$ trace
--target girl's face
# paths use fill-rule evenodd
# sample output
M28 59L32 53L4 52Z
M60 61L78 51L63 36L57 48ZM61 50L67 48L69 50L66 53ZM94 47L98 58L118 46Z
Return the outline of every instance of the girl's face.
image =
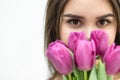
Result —
M61 14L60 27L60 39L67 44L68 40L68 39L70 32L77 32L84 31L87 35L88 40L90 38L90 34L92 30L103 30L108 33L109 39L109 44L113 43L114 42L116 33L117 25L114 13L113 12L112 7L109 1L110 0L68 0L68 2L65 7L62 16Z

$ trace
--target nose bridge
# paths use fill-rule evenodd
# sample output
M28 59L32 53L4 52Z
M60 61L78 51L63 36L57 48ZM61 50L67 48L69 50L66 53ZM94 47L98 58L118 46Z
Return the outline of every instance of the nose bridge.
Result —
M86 30L86 34L88 41L90 38L91 31L95 30L96 28L93 26L87 26Z

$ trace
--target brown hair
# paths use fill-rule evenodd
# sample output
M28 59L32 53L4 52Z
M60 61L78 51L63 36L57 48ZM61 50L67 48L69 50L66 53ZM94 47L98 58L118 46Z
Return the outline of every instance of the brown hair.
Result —
M110 2L113 8L114 14L116 15L117 25L117 31L115 41L116 44L120 44L120 0L110 0Z
M47 8L45 9L47 9L46 14L45 29L45 33L44 42L45 40L44 45L45 47L44 48L46 49L49 43L55 41L56 39L60 39L59 35L59 31L60 17L63 11L65 6L68 1L69 0L48 0L47 4ZM113 8L113 10L117 20L117 32L116 36L115 41L116 44L120 44L120 0L109 0ZM49 80L53 80L56 75L59 74L55 69L54 71L53 78L52 78ZM52 67L54 69L50 63L49 61L49 67Z
M60 39L59 36L59 29L60 17L63 11L64 7L68 0L48 0L47 4L47 8L45 9L47 9L46 14L45 27L45 31L44 35L45 33L44 42L44 49L46 49L49 43L55 41L56 39ZM48 61L49 65L49 70L50 68L51 72L53 75L53 77L48 80L53 80L58 74L59 76L59 74L54 68L53 66L52 68L52 64ZM52 71L52 69L54 69L54 70L54 74Z

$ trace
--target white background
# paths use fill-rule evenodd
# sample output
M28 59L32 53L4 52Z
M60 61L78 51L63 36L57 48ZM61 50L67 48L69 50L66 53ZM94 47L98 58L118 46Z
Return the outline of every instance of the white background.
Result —
M47 64L44 57L43 48L43 41L44 25L45 9L46 1L48 0L0 0L0 80L47 80L48 72Z

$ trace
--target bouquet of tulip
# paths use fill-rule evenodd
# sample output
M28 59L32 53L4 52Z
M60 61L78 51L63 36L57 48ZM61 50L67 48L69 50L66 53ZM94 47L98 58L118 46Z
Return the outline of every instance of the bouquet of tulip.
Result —
M63 75L63 80L113 80L111 76L119 72L120 72L120 47L119 45L115 45L115 43L114 43L110 45L108 43L108 37L107 33L101 30L96 30L91 32L90 39L88 40L85 33L83 32L71 32L69 37L68 40L68 45L67 45L63 42L59 40L57 40L54 42L50 43L46 52L46 54L48 58L53 65L56 70L61 74Z

